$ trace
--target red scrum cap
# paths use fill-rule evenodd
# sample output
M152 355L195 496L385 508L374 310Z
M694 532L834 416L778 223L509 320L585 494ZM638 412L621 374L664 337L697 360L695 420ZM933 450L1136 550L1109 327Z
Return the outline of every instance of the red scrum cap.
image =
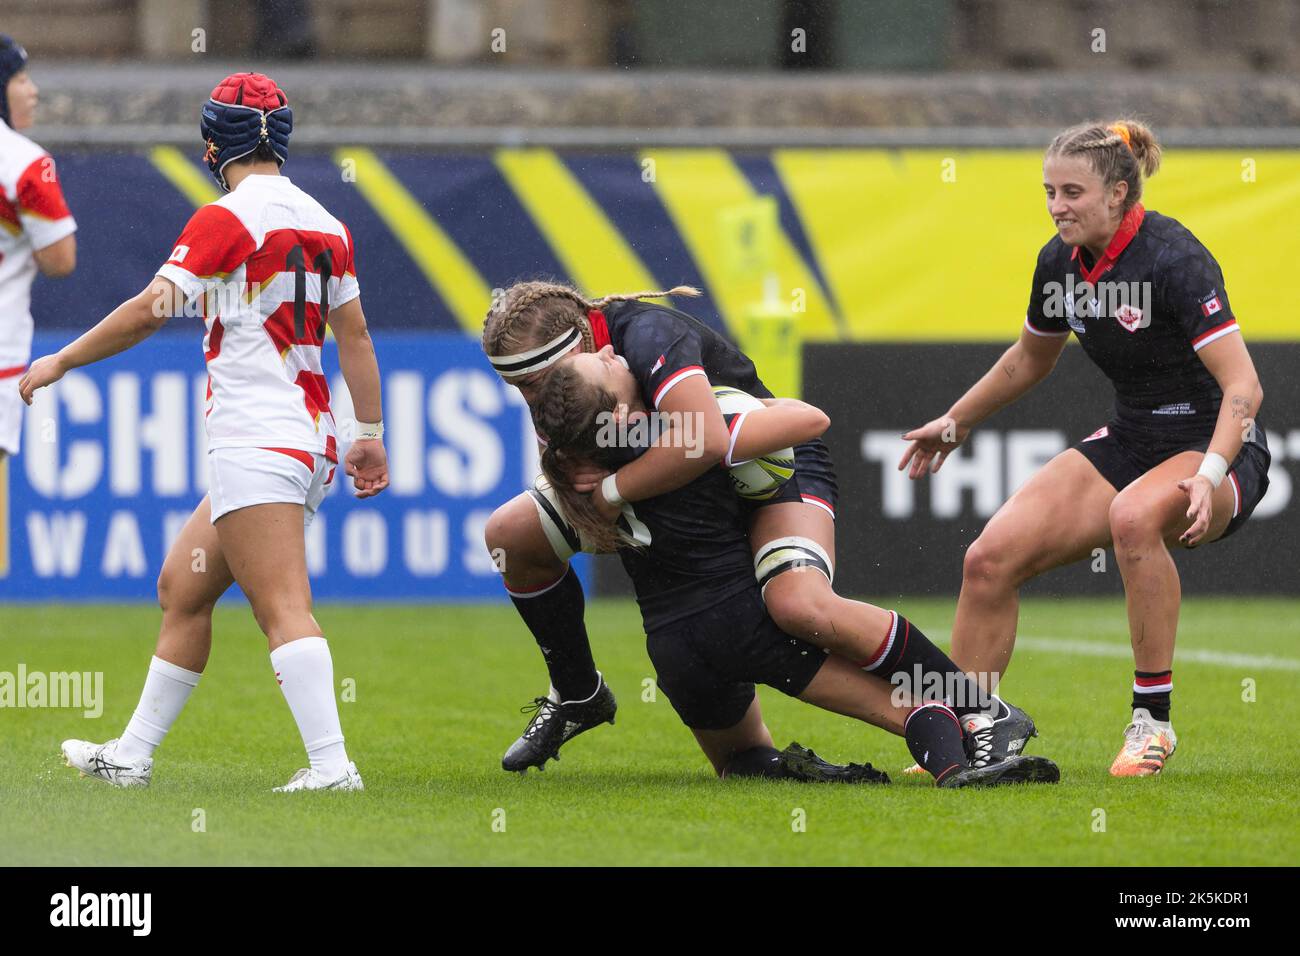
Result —
M233 74L222 80L212 91L210 99L217 102L250 107L266 112L288 105L286 95L271 78L262 74L246 72Z

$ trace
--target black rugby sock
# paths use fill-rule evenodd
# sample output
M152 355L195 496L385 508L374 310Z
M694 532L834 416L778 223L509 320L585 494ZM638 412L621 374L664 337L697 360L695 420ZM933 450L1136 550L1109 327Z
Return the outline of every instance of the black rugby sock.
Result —
M905 722L904 735L910 752L919 766L934 776L936 785L949 775L969 766L962 743L962 730L957 717L952 710L941 704L924 704L912 711Z
M1172 671L1146 672L1135 670L1132 705L1133 709L1143 708L1149 711L1153 719L1162 722L1170 722L1172 683Z
M894 623L883 644L872 659L860 665L862 669L879 676L898 686L900 682L893 679L896 674L906 676L905 687L910 688L914 704L941 698L960 717L982 712L994 705L992 695L981 695L979 687L913 624L894 610Z
M563 702L588 699L600 685L584 623L585 600L580 579L571 567L567 567L562 577L556 582L532 592L518 592L507 589L512 601L543 653L552 684Z
M781 778L787 775L779 760L779 753L775 748L759 746L734 754L723 769L722 777L756 777Z

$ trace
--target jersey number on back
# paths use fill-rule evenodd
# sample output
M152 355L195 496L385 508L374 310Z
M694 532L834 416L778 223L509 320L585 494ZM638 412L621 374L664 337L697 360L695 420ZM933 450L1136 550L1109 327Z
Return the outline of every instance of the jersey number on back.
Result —
M295 340L302 340L305 335L306 307L306 269L304 249L301 244L295 244L286 255L286 269L293 271L295 279L294 316L294 330ZM332 275L332 251L326 247L312 261L313 270L320 276L320 321L315 334L315 340L323 341L325 332L329 306L328 284Z

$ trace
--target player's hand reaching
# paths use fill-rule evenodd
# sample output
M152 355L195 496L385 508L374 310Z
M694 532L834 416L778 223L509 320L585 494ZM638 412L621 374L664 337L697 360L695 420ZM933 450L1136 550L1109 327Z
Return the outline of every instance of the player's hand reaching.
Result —
M901 438L911 442L898 465L899 471L907 467L910 479L917 479L927 472L932 474L938 471L952 450L958 447L969 434L971 428L961 425L952 418L944 416L903 434Z
M32 395L36 389L50 385L61 379L68 370L59 355L57 354L43 356L32 363L19 381L18 386L21 398L28 405L32 405Z
M364 439L353 442L345 458L345 473L353 477L356 497L361 498L371 497L380 493L388 486L389 480L386 452L381 439Z
M573 486L576 491L584 493L593 492L597 487L611 472L594 465L586 464L581 464L574 467L570 472Z
M1198 474L1178 482L1178 488L1188 496L1190 503L1186 515L1193 523L1180 537L1180 542L1189 549L1199 544L1208 530L1213 516L1213 507L1212 503L1214 488L1209 478L1203 475Z

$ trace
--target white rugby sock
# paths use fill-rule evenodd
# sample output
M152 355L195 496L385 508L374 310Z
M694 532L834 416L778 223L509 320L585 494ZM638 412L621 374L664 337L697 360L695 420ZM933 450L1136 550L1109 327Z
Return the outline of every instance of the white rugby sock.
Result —
M201 675L154 656L152 657L141 698L116 747L116 756L125 760L150 758L161 743L181 711Z
M334 691L332 658L326 640L320 636L310 636L291 641L276 648L269 656L282 691L300 731L312 768L330 781L344 773L348 763Z

